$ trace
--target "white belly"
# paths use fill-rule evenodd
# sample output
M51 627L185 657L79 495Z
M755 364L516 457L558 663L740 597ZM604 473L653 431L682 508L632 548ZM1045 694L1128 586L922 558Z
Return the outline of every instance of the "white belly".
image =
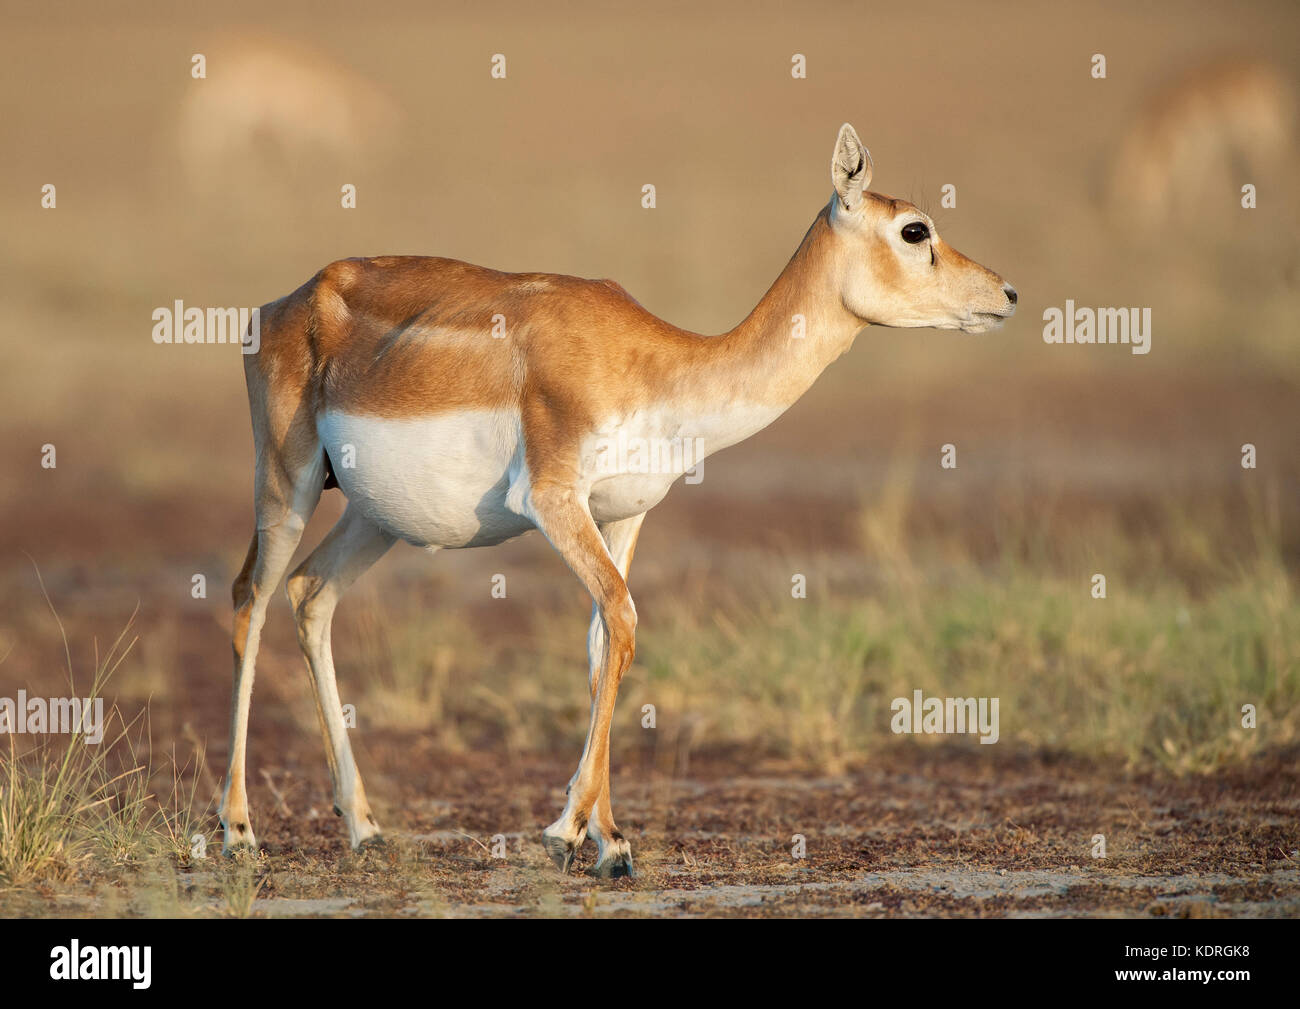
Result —
M344 494L373 522L403 540L419 546L456 547L491 545L522 534L534 526L527 518L506 507L506 493L523 465L518 412L482 409L402 420L327 411L318 420L317 429Z
M395 419L328 411L318 418L317 429L343 493L374 523L411 544L447 548L493 545L533 529L520 416L515 410L475 410L413 418ZM699 480L704 457L743 438L771 422L781 409L735 404L717 413L684 417L663 409L636 410L607 421L580 443L574 491L587 502L593 519L603 523L638 515L657 505L677 479Z

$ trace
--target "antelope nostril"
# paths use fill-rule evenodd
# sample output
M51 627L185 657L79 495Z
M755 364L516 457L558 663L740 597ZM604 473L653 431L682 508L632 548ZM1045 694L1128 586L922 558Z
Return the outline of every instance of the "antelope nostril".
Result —
M1018 300L1018 294L1012 285L1006 284L1003 289L1010 303L1014 305Z

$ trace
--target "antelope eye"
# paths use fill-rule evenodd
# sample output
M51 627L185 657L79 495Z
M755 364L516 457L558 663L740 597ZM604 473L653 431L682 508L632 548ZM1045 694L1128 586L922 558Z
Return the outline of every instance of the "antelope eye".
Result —
M917 244L926 240L931 236L927 226L923 223L919 222L912 222L903 227L901 233L902 238L909 244Z

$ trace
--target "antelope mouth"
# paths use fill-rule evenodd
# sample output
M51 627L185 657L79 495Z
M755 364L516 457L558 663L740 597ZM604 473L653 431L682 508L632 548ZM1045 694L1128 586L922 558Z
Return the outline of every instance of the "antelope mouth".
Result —
M976 312L971 314L969 318L962 323L960 327L963 332L974 334L983 333L999 329L1002 325L1013 313L1014 309L1006 313L988 312Z

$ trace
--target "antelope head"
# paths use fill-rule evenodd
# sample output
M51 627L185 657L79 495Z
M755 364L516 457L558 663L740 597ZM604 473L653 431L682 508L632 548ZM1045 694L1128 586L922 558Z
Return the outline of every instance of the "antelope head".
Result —
M913 204L866 191L872 175L872 158L851 125L845 123L840 129L832 161L832 176L835 192L830 213L831 228L839 243L838 263L840 291L844 306L864 323L905 328L930 327L976 333L992 330L1015 312L1017 291L997 274L960 253L940 238L933 221Z

